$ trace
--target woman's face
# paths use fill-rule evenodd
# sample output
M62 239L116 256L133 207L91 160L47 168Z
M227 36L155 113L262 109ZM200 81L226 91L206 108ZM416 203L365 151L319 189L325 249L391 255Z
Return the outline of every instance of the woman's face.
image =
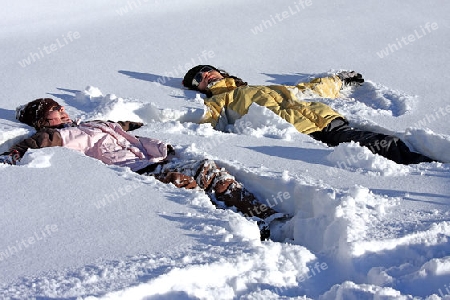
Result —
M202 78L200 82L199 83L198 87L197 87L199 91L205 91L210 87L208 87L210 83L223 79L225 78L217 71L215 70L210 70L205 72L200 72L197 74L201 74Z

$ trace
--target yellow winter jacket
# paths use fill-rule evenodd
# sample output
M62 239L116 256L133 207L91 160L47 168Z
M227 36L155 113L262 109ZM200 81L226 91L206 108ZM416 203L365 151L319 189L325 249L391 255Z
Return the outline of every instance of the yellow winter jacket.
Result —
M225 130L226 125L233 124L238 119L247 113L250 106L254 103L266 107L279 116L288 122L294 125L297 130L302 133L309 134L323 129L333 120L342 116L327 105L319 102L311 102L298 99L298 95L304 98L335 98L339 96L339 92L342 86L341 80L337 76L317 78L307 83L301 83L295 86L272 85L270 86L243 86L237 87L233 78L226 78L218 82L210 89L213 95L209 98L205 98L204 102L207 107L207 111L202 123L211 123L214 128L218 130Z

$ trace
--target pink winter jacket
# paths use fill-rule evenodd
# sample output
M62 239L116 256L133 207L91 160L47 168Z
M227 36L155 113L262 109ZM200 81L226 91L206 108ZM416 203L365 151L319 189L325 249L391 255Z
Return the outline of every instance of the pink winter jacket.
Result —
M12 147L10 151L17 151L22 157L28 148L39 148L57 146L61 146L81 152L88 156L98 159L107 164L111 164L128 167L135 172L150 165L162 161L167 157L168 149L168 145L158 140L145 137L138 137L128 133L123 128L128 128L131 122L122 122L118 123L98 121L92 121L79 124L78 126L73 126L55 129L51 128L42 129L31 137ZM132 123L136 124L143 125L138 123Z

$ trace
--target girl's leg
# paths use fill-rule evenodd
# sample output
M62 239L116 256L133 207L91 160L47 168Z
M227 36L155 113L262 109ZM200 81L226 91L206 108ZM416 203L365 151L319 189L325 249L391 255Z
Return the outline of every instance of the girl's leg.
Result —
M207 193L214 205L221 207L234 207L240 212L249 217L256 217L265 219L277 212L266 205L259 202L253 194L244 188L242 184L236 181L235 177L230 174L223 168L219 168L213 160L206 159L199 161L182 161L175 159L157 167L150 175L154 176L158 179L166 183L170 182L180 187L191 188L199 187Z

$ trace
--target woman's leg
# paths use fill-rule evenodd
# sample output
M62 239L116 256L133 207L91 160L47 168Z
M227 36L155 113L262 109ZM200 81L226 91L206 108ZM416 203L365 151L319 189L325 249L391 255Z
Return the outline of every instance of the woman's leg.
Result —
M337 146L338 144L352 141L366 147L374 153L385 157L399 164L415 164L423 162L432 162L433 160L419 153L410 151L407 145L397 137L373 132L361 130L350 127L346 121L342 119L335 119L325 128L321 131L310 134L313 138L328 144L330 146Z

